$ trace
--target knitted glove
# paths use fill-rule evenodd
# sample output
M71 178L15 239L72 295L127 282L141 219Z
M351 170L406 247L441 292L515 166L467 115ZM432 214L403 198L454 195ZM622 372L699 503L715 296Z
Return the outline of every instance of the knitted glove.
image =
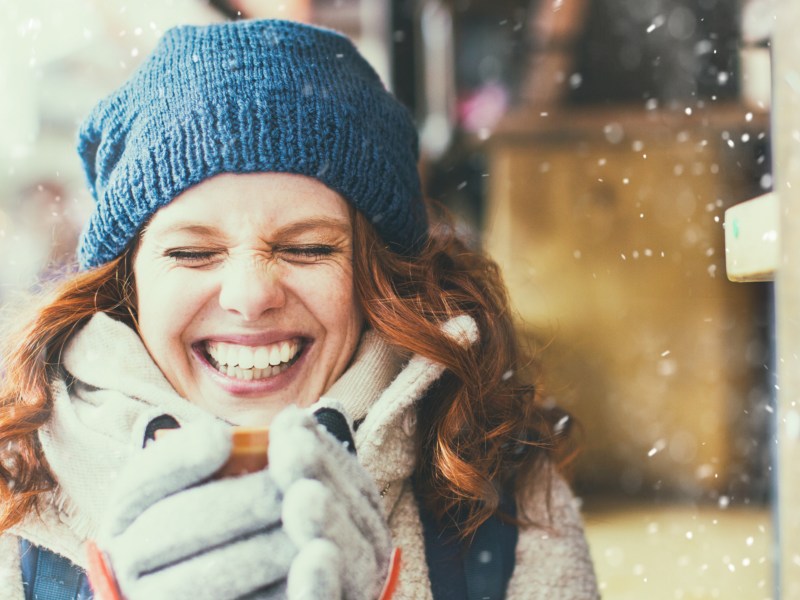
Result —
M98 542L113 572L122 595L128 600L164 598L202 600L285 597L287 571L297 551L281 526L282 495L267 470L240 476L213 480L209 478L227 461L231 448L230 430L216 424L188 425L171 433L139 453L120 475L111 510L104 522Z
M372 600L378 598L388 574L391 551L391 536L381 507L379 493L372 479L346 447L318 424L309 411L290 406L276 417L270 427L269 470L285 498L282 515L285 531L299 550L290 567L288 578L288 597L293 600L301 599Z

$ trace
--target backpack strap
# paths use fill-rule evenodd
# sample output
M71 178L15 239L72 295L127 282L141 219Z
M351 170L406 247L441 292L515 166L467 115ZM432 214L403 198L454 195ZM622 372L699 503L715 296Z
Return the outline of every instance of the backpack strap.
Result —
M19 543L23 584L25 595L25 600L92 600L93 596L88 580L83 570L66 558L39 546L35 546L27 540L20 538Z
M518 529L514 524L505 522L495 514L479 527L464 557L464 570L467 588L467 599L472 600L502 600L505 596L506 589L515 565L515 553L518 536ZM505 515L516 517L516 503L505 498L500 508Z
M514 524L505 522L495 514L479 527L471 542L462 542L458 537L458 528L452 525L443 527L430 512L420 504L420 516L423 527L426 555L432 592L435 600L503 600L515 563L515 553L519 530ZM500 507L501 511L512 518L516 516L516 504L512 495L503 495Z

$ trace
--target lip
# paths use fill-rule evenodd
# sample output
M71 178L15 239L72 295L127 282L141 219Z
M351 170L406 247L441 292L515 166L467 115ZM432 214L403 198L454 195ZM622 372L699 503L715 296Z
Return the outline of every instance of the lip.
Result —
M245 346L264 346L295 339L300 339L306 342L310 339L298 332L276 330L259 334L225 334L208 336L198 340L192 344L193 348L197 347L207 342L217 342L230 343Z
M313 341L303 336L271 333L263 335L230 335L204 338L202 341L192 344L192 356L215 383L226 392L232 395L246 397L265 395L277 392L289 386L297 378L302 366L306 361ZM206 358L203 348L203 343L207 341L224 342L250 346L268 345L281 341L300 338L303 342L299 355L294 361L289 368L275 376L258 380L243 380L227 376L218 371Z

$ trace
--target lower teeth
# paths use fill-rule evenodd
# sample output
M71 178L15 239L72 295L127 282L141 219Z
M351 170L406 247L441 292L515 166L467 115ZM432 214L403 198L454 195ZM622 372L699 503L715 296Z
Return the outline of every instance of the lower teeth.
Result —
M221 365L212 363L219 372L230 377L245 380L258 380L275 376L287 369L290 363L282 363L278 365L266 367L262 369L243 369L237 366Z

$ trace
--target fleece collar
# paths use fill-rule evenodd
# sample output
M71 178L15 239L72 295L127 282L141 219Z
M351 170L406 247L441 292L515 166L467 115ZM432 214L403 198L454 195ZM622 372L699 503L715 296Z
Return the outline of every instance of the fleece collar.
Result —
M94 537L118 473L142 446L148 423L160 415L169 414L181 424L216 419L177 394L150 357L138 334L126 325L99 312L71 339L64 352L62 365L68 376L53 383L54 406L50 420L38 433L46 458L58 482L57 490L42 500L39 514L32 514L13 532L83 565L82 543ZM408 477L414 469L414 405L443 371L442 365L415 354L407 361L369 330L364 336L350 367L325 395L341 401L351 419L364 419L355 436L359 458L383 491L387 514L398 498L401 485L392 485ZM451 320L443 327L448 334L466 345L478 338L474 320L463 316Z

